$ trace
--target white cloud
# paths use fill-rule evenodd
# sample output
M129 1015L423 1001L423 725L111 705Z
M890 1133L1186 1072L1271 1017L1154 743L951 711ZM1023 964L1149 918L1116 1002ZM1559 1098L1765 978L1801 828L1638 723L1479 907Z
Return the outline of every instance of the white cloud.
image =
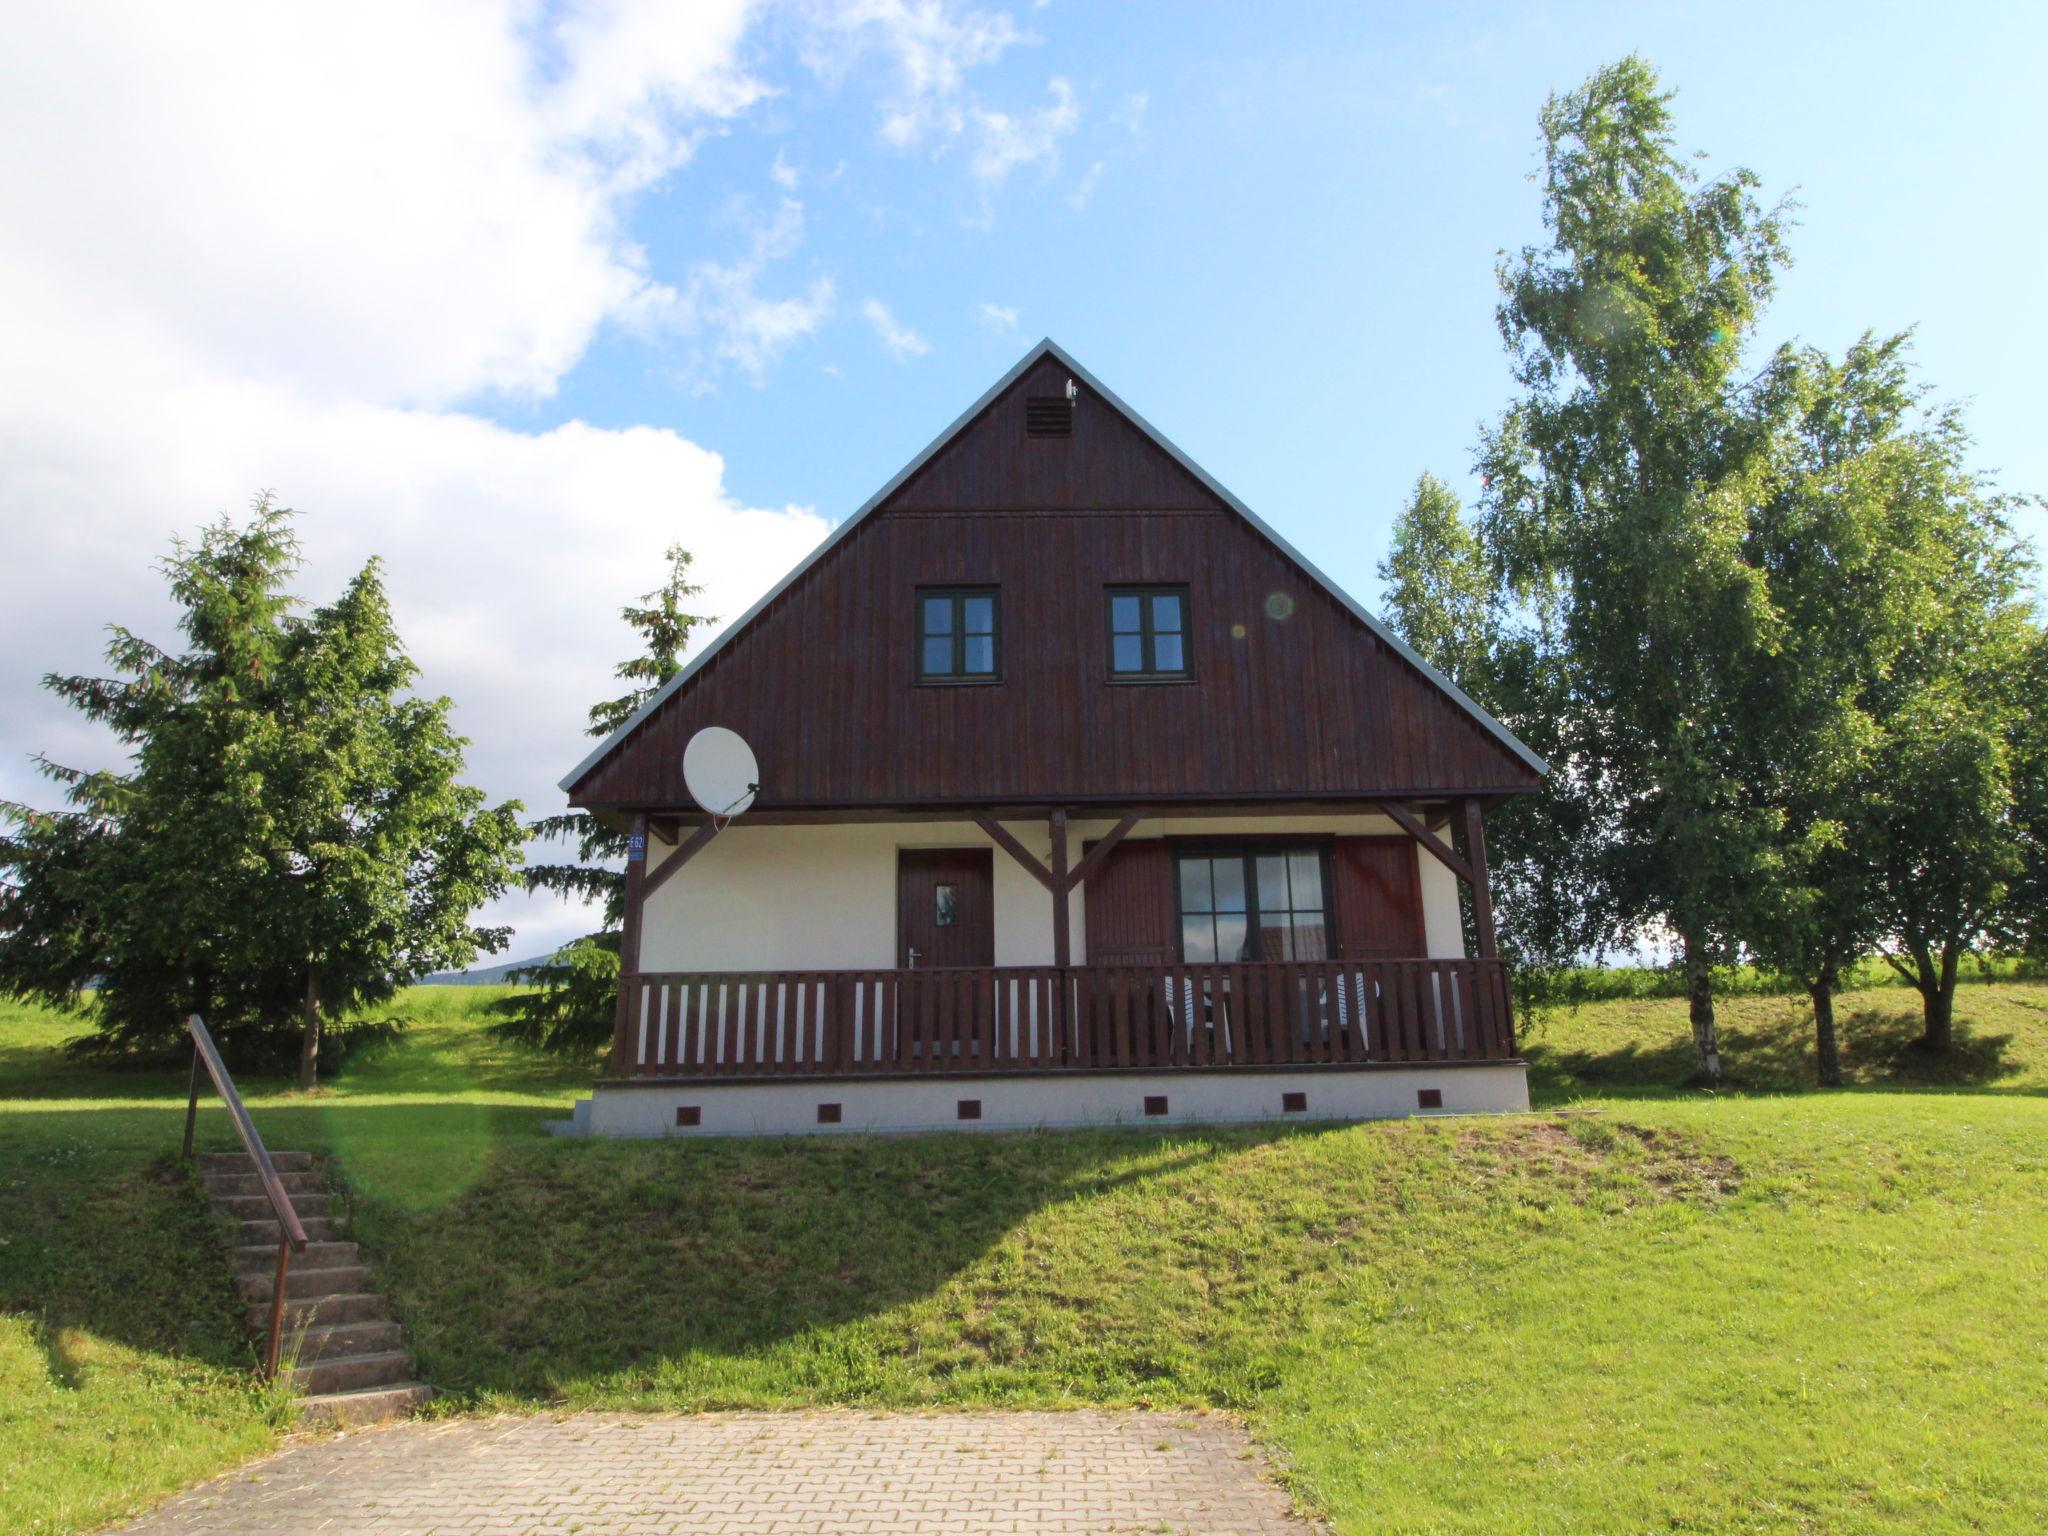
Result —
M681 292L666 291L644 308L642 321L706 339L713 357L742 369L757 386L765 381L769 369L791 347L817 329L832 312L836 288L830 276L815 277L803 293L770 298L761 292L761 281L771 265L792 255L801 246L805 232L803 203L783 196L773 214L762 220L739 215L749 234L747 254L727 263L704 261L694 265Z
M1098 159L1092 163L1067 199L1070 206L1077 209L1084 208L1092 199L1106 169L1106 162Z
M776 185L786 191L795 191L800 184L800 175L797 169L788 159L785 148L778 147L776 155L770 169L770 176Z
M914 330L900 323L889 306L879 299L871 297L862 304L861 313L874 330L884 350L898 362L926 355L930 349L929 344Z
M990 301L984 301L978 305L975 314L980 324L999 333L1008 333L1016 330L1020 314L1015 308L996 304Z
M803 508L748 508L728 492L720 457L668 431L565 425L543 432L513 431L458 408L478 395L546 396L608 321L691 315L707 345L749 369L815 324L832 300L825 278L792 297L762 296L753 283L802 239L802 208L775 208L734 263L689 268L682 293L663 287L621 228L633 193L662 179L763 89L737 63L746 8L705 0L689 8L620 4L540 13L523 7L53 6L22 12L0 57L0 327L9 356L0 394L0 797L50 800L26 759L33 750L89 765L113 761L114 749L36 686L43 671L97 671L106 620L175 639L155 562L170 538L267 486L306 511L304 593L324 599L371 553L383 554L401 628L431 690L457 698L474 781L537 812L559 807L554 781L585 751L581 718L630 642L615 612L652 582L664 544L684 541L711 587L708 611L734 616L822 535L824 522ZM520 923L523 954L588 925L554 903L508 899L491 916Z
M854 0L812 10L818 33L805 52L812 68L826 79L840 78L865 49L878 48L894 66L894 86L882 99L879 132L884 141L903 149L937 138L955 137L965 125L966 75L972 67L992 62L1026 37L1006 12L981 11L955 12L939 0Z
M1070 83L1056 76L1047 83L1051 102L1018 115L974 106L968 113L975 141L969 164L979 193L979 215L969 223L984 229L993 225L994 197L1014 171L1037 164L1049 172L1059 165L1061 140L1078 129L1081 113Z

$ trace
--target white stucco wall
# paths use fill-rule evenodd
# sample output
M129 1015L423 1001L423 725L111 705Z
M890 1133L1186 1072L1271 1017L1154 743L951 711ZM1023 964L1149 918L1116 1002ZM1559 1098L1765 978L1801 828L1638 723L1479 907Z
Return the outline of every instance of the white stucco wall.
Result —
M642 970L757 970L886 968L896 964L898 849L989 846L993 851L996 965L1050 965L1053 961L1053 902L1042 886L971 822L898 822L795 826L750 825L743 820L728 827L648 900L642 917ZM1161 817L1138 824L1129 837L1193 836L1221 838L1244 834L1385 835L1399 832L1389 820L1378 816ZM1450 959L1464 955L1455 876L1417 847L1428 956ZM1049 835L1044 821L1005 823L1011 833L1044 862L1049 862ZM1072 959L1085 963L1085 889L1071 897ZM1069 858L1078 861L1084 842L1109 832L1113 819L1070 824ZM650 839L650 874L674 849Z

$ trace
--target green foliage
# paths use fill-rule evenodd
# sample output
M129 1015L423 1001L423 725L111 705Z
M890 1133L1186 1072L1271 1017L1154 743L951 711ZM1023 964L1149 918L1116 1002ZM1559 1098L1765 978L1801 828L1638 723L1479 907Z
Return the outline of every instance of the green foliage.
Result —
M1384 584L1383 605L1409 644L1435 668L1468 692L1489 675L1494 647L1491 573L1477 532L1465 522L1457 495L1435 476L1424 471L1396 521L1390 553L1377 570Z
M503 1021L494 1027L502 1037L545 1051L587 1057L610 1044L613 1034L620 976L619 941L616 933L594 934L572 943L544 962L514 970L508 979L517 984L537 989L493 1000L489 1010Z
M415 976L502 946L503 932L470 927L469 913L503 888L518 852L517 805L485 810L480 792L459 783L463 742L448 726L449 700L412 697L415 672L394 631L374 560L335 603L300 617L286 585L299 564L291 512L263 498L245 524L221 519L194 546L179 542L164 567L189 649L174 654L115 627L107 653L116 677L49 677L47 684L129 748L125 773L87 773L46 764L70 803L61 813L0 806L9 833L0 844L0 990L60 1006L83 1005L100 1030L92 1048L143 1056L176 1049L184 1014L201 1012L234 1064L269 1061L299 1016L375 1003ZM308 1038L308 1075L320 1045L316 1030Z
M514 995L498 1005L504 1037L552 1050L585 1056L609 1039L617 993L619 926L623 919L625 835L586 811L574 810L534 821L527 831L537 838L573 842L577 850L575 862L529 865L523 875L529 891L547 890L570 900L601 903L604 928L514 978L538 984L538 990ZM678 544L667 549L668 571L664 584L620 612L642 641L642 651L615 667L615 676L632 685L626 693L591 707L587 735L603 739L630 719L659 688L678 673L693 627L711 620L685 608L703 589L689 580L692 556Z

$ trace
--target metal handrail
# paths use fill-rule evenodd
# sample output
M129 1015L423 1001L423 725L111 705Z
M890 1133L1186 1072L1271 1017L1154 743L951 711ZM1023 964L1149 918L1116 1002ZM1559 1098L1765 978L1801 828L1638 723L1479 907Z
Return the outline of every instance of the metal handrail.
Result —
M193 1159L202 1066L228 1109L240 1139L251 1160L279 1226L280 1238L263 1374L265 1380L275 1379L280 1355L283 1312L290 1254L306 1249L308 1238L272 1161L202 1019L196 1014L187 1017L186 1031L195 1043L182 1154L187 1162Z

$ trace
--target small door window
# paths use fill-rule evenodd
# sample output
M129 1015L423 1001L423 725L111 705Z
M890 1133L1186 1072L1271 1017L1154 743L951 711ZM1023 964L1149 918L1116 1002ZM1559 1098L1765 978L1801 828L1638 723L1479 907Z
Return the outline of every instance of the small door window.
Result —
M951 926L956 923L958 907L957 896L957 886L946 882L935 886L935 924L940 927Z

